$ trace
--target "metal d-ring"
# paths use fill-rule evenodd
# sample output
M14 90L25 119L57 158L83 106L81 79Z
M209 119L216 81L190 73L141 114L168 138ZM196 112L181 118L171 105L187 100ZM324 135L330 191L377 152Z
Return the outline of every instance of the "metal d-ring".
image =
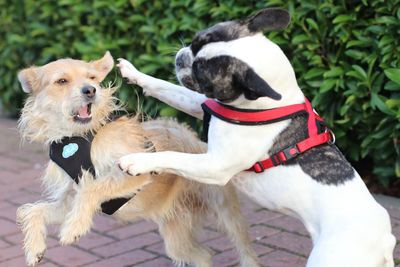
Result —
M330 135L331 137L331 139L327 142L330 146L331 145L335 144L336 139L335 135L332 130L328 129L327 128L327 133L328 131Z

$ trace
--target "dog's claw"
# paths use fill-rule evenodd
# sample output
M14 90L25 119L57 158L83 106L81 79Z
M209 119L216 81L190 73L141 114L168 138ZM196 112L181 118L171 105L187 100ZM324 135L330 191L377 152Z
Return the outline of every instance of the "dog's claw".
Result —
M44 252L40 252L42 253L39 253L36 255L37 259L37 263L39 263L43 260L44 256Z
M125 171L124 170L119 163L117 165L121 171Z

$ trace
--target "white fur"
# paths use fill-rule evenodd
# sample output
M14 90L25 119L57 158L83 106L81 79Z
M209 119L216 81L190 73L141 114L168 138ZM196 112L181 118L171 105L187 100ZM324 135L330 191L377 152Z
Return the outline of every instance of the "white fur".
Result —
M265 207L289 214L301 220L312 236L314 247L306 267L394 267L392 252L395 244L395 239L391 232L390 220L387 212L373 198L356 172L354 178L340 185L325 185L314 180L298 166L280 166L269 169L262 173L242 172L258 161L266 158L275 138L289 125L290 120L261 126L245 126L231 124L212 116L208 136L208 149L206 154L189 154L174 152L146 153L131 154L120 158L120 166L133 175L153 171L174 173L202 183L224 185L232 178L237 188ZM229 104L238 108L265 109L304 102L304 96L297 84L294 72L288 60L280 48L260 34L227 42L212 43L203 47L196 57L210 58L220 55L230 55L242 60L250 66L275 90L283 96L279 102L265 97L250 101L242 97ZM200 119L203 113L200 106L206 97L187 89L149 76L139 72L127 61L122 59L118 65L123 76L143 87L146 93Z

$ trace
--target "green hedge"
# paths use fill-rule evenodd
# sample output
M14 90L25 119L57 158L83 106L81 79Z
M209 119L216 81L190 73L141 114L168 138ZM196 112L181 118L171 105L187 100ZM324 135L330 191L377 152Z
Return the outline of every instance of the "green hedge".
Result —
M391 185L400 179L400 148L399 134L400 124L400 50L400 0L376 1L313 1L277 0L267 1L245 0L237 1L185 0L181 1L105 0L82 1L78 0L43 1L28 0L10 1L0 0L0 95L3 108L12 113L18 112L24 98L15 76L18 70L32 64L40 65L62 57L82 58L86 60L95 59L109 49L114 57L124 57L132 61L140 70L164 79L175 81L173 70L174 54L184 43L188 44L195 32L219 21L244 17L260 8L268 6L279 6L288 8L293 17L291 25L286 31L268 33L269 37L281 46L292 62L302 88L335 131L338 144L363 174L375 174L383 185ZM140 100L144 110L153 115L176 116L194 122L170 107L151 99ZM123 85L118 94L122 101L128 103L129 109L134 110L138 104L137 91ZM116 71L109 78L119 83Z

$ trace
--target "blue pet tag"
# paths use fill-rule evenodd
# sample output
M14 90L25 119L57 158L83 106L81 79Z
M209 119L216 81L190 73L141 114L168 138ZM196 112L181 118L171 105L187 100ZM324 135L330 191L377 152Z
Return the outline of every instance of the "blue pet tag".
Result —
M62 157L66 159L72 156L77 152L79 148L78 144L74 143L70 143L70 144L64 146L63 149L62 153Z

